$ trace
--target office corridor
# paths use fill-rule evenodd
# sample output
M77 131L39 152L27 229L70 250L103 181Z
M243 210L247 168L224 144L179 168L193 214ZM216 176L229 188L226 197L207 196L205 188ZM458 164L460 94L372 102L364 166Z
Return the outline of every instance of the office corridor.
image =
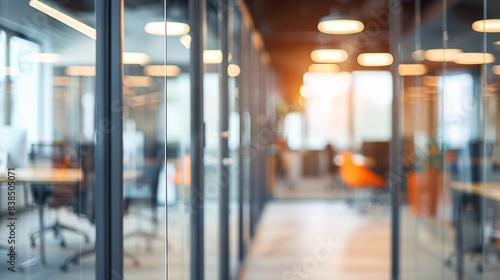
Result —
M335 279L350 280L361 279L384 280L389 279L390 265L390 224L388 208L375 208L366 215L359 214L354 208L341 201L328 201L305 200L301 201L278 201L270 202L266 207L253 244L250 250L246 265L243 269L242 280L275 279L295 279L328 280Z

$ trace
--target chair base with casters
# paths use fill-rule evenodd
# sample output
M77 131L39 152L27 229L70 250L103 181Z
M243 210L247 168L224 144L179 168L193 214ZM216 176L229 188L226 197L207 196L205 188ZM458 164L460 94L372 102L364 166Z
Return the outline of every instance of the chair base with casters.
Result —
M66 248L66 241L61 231L65 230L80 235L85 239L85 243L90 243L90 238L88 234L81 230L61 223L56 215L56 220L53 224L49 225L43 227L43 232L49 231L53 232L55 237L59 239L61 248ZM39 211L42 210L41 207L44 207L49 197L49 191L50 189L47 185L45 188L38 186L33 186L33 191L36 195L36 202L40 207ZM36 247L36 238L40 237L42 230L38 229L30 234L31 247Z
M366 213L370 207L371 207L384 201L371 200L377 193L377 197L380 192L385 189L386 182L384 178L370 170L368 167L363 164L356 163L353 153L343 152L336 158L336 161L339 166L339 171L341 179L344 185L351 189L356 190L356 194L362 195L360 200L361 203L359 208L362 213ZM350 203L355 203L352 199Z
M44 229L46 231L53 231L55 237L59 239L60 243L60 247L65 248L67 245L64 237L62 233L63 230L74 233L80 235L84 238L86 244L90 244L90 238L88 234L81 230L74 227L73 227L60 223L59 219L58 219L51 225L45 226ZM30 242L32 247L36 247L36 241L35 241L37 237L40 237L40 230L38 230L30 234Z
M95 248L89 248L84 250L83 250L65 259L64 261L59 267L62 272L67 272L69 267L69 265L74 264L74 265L78 264L81 259L88 256L94 255L96 252ZM132 254L125 252L124 253L124 257L125 257L132 260L134 266L136 267L140 266L140 263L138 259Z

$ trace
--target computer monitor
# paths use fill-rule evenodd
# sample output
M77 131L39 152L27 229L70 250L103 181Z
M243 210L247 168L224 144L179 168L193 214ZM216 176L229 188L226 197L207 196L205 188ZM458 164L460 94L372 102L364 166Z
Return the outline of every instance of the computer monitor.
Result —
M0 165L15 168L13 167L19 168L28 166L27 139L27 132L25 128L9 126L0 126L0 154L6 154L7 163L0 163Z

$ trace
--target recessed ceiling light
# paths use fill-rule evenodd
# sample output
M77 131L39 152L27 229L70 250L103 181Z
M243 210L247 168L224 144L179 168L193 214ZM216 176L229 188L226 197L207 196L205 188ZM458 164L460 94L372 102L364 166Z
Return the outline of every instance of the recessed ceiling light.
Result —
M486 64L491 63L495 61L495 58L493 54L489 53L474 53L470 52L472 53L464 53L460 54L455 63L460 64L472 65L479 64Z
M421 61L425 60L425 50L417 50L412 53L412 58L417 61Z
M492 72L496 75L500 75L500 65L496 65L492 67Z
M320 32L328 34L351 34L360 32L364 30L364 25L361 21L354 19L342 17L337 13L333 13L320 19L317 27Z
M185 35L189 33L190 29L189 25L183 22L171 21L162 21L158 22L150 22L146 24L144 30L148 33L153 35L164 36L180 36Z
M311 54L311 59L316 62L323 63L340 63L346 61L348 57L348 55L346 51L341 49L315 49Z
M425 51L425 58L430 61L437 62L451 62L455 61L462 52L462 50L458 49L432 49Z
M59 61L59 54L55 53L35 53L27 55L27 61L39 63L55 63Z
M70 66L65 69L65 71L66 75L71 76L95 76L96 70L94 66Z
M143 53L133 52L124 52L123 55L123 64L145 64L149 62L149 56Z
M339 66L335 64L313 64L309 66L308 71L308 72L317 73L335 73L340 71Z
M416 76L425 75L427 72L427 68L425 65L421 64L400 64L398 67L398 71L401 76Z
M300 88L300 95L304 98L309 98L311 95L311 89L310 87L306 85L302 85Z
M179 75L181 71L180 67L176 65L149 65L144 68L144 74L148 76L159 77L166 77L164 76L170 77L174 77Z
M231 64L229 65L228 66L228 75L231 77L236 77L240 75L241 70L239 66L235 64Z
M472 24L472 28L473 30L478 32L493 33L500 32L500 19L488 19L484 20L480 20L476 21Z
M221 63L223 58L222 51L220 50L205 50L203 53L203 60L205 64L219 64Z
M363 53L358 56L357 60L360 65L365 66L387 66L392 64L393 62L393 58L391 54L389 53Z

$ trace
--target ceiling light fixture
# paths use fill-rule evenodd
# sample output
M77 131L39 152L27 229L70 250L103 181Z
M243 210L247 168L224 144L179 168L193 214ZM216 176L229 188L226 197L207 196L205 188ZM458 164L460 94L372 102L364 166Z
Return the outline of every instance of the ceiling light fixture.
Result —
M54 63L59 62L59 54L53 53L35 53L27 55L27 61L38 63Z
M310 87L306 85L302 85L300 88L300 95L304 98L309 98L311 95L311 89Z
M65 69L65 71L66 75L71 76L95 76L96 70L94 66L70 66Z
M335 73L340 71L339 66L335 64L313 64L309 66L308 71L308 72L315 73Z
M149 65L144 68L144 74L148 76L159 77L173 77L177 76L181 73L181 69L179 66L175 65Z
M229 65L228 66L228 75L231 77L236 77L240 75L241 70L239 66L235 64L231 64Z
M418 76L425 75L427 72L427 68L425 65L421 64L400 64L398 67L398 71L401 77L402 76Z
M96 38L96 30L93 28L83 23L68 15L49 6L43 3L38 0L31 0L29 3L30 6L67 25L72 28L78 31L95 40Z
M389 53L361 53L357 58L358 63L363 66L373 67L374 66L387 66L392 64L393 62L393 58L391 54Z
M417 61L424 61L425 59L425 50L420 50L422 49L418 50L417 50L412 53L412 58Z
M316 62L321 63L340 63L346 61L348 57L348 55L346 51L341 49L315 49L311 54L311 59Z
M146 24L144 28L145 32L153 35L164 36L180 36L188 34L190 30L190 26L186 23L179 21L171 21L167 20L167 21L154 22L150 22Z
M220 50L205 50L203 54L203 62L206 64L219 64L221 63L223 58L222 51Z
M360 21L355 19L339 16L341 15L337 13L333 13L320 19L317 27L320 32L328 34L349 34L358 33L364 30L364 24Z
M496 33L500 32L500 19L484 19L486 20L481 20L475 21L472 25L472 29L477 32L492 33Z
M123 55L123 64L145 64L149 62L149 56L143 53L135 52L124 52Z
M458 49L432 49L425 51L425 58L430 61L437 62L454 62L459 56L462 52L462 50Z
M184 35L180 37L180 41L182 45L188 49L190 49L192 39L190 35Z
M496 75L500 75L500 65L496 65L492 67L492 72Z
M472 52L468 53L463 53L458 56L457 60L455 60L455 63L460 64L470 65L481 64L486 64L491 63L495 61L495 58L493 54L489 53L475 53Z

